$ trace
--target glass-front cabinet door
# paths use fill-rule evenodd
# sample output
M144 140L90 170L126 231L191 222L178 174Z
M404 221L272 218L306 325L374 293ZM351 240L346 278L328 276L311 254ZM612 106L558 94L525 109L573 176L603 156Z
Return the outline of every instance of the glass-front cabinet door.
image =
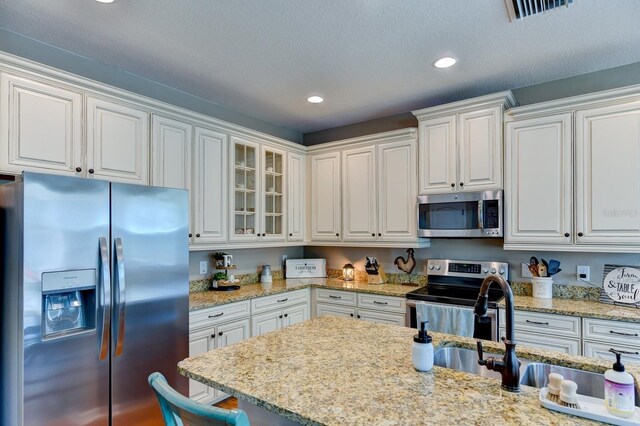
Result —
M285 152L269 147L262 147L262 179L263 201L262 223L259 232L261 232L260 239L269 240L284 240L286 236L284 216L285 208L285 158Z
M233 188L233 194L231 202L231 220L230 239L236 241L257 240L259 232L259 193L260 189L259 180L259 155L260 149L258 144L236 137L231 137L232 144L231 153L232 158L231 177Z

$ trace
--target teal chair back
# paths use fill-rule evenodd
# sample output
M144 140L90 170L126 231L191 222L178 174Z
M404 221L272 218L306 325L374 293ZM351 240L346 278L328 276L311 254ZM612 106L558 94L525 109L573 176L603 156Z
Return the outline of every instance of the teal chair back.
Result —
M182 395L172 388L167 382L164 376L158 372L154 372L149 376L148 381L157 396L166 426L220 426L227 425L250 426L249 420L245 412L241 410L229 410L197 403Z

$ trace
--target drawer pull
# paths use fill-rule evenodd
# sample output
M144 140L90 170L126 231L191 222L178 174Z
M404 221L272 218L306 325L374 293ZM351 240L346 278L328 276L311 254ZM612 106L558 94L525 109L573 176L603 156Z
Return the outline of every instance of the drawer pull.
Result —
M609 333L623 336L638 337L638 334L636 333L630 333L618 332L611 330L609 331L611 332Z
M538 325L544 325L549 326L549 322L540 322L536 321L526 320L527 323Z
M208 318L216 318L221 316L225 313L223 312L221 312L221 313L213 315L209 315Z
M640 353L636 351L635 352L629 351L619 350L612 348L610 348L609 352L625 354L632 355L640 355Z
M384 305L388 305L388 302L381 302L374 300L373 303L375 304Z
M330 298L337 299L341 299L341 296L339 296L329 295Z
M288 299L289 298L287 298L283 299L277 300L278 303L286 302Z

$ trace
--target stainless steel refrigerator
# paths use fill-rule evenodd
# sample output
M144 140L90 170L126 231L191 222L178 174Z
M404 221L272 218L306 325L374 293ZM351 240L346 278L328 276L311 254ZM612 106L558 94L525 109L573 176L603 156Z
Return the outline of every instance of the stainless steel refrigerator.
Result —
M0 186L0 222L2 226L2 242L0 246L2 299L2 415L0 423L4 425L162 425L157 401L147 382L147 375L156 370L166 376L170 384L184 394L188 392L188 381L177 374L176 363L188 356L188 195L186 191L25 172L20 181Z

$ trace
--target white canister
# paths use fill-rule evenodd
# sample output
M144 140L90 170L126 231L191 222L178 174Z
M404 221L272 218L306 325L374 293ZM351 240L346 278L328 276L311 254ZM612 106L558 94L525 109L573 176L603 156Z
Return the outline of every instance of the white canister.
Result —
M537 298L546 299L551 299L553 295L553 277L532 277L533 289L533 297Z

